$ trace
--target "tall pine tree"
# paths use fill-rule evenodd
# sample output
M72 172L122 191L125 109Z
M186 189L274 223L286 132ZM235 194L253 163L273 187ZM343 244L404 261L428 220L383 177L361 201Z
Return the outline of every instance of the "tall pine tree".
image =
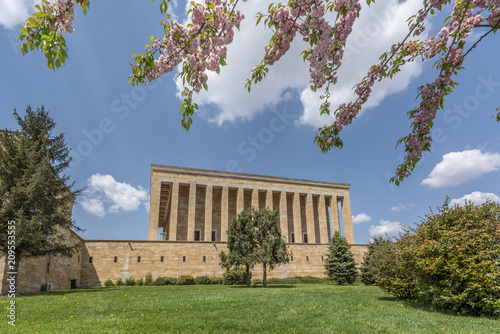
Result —
M339 232L336 232L329 244L329 251L325 263L326 275L338 284L353 284L358 273L356 267L355 259L345 238L341 236Z
M373 285L376 283L374 274L374 270L372 266L371 261L373 254L376 248L388 240L383 237L376 237L368 243L368 252L364 255L363 262L360 269L361 273L360 278L362 282L366 285Z
M22 258L50 255L64 255L71 256L75 250L79 248L80 244L70 244L62 231L69 229L80 230L71 219L71 209L76 197L81 191L73 189L74 185L64 173L70 162L69 150L64 140L64 134L52 135L55 124L43 107L33 111L29 105L23 118L14 109L14 116L20 127L20 131L0 131L0 254L7 255L7 270L14 273L16 283L19 264Z

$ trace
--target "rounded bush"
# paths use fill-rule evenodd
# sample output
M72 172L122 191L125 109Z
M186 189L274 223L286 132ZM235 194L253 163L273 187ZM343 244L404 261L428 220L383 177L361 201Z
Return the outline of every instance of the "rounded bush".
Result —
M464 205L451 208L446 204L437 214L428 216L426 221L421 224L415 231L413 240L407 249L408 257L412 257L417 288L421 299L427 301L440 308L449 309L460 313L494 315L500 315L500 205L495 203L487 203L477 206L470 203Z
M114 286L114 285L111 279L107 279L104 283L104 285L108 287L109 286Z
M210 281L210 284L223 284L224 281L223 278L219 277L209 277Z
M246 273L245 268L234 268L224 273L223 276L224 281L223 281L225 285L241 285L246 284ZM251 280L252 275L251 271L250 274L250 278Z
M450 207L447 200L436 214L430 214L415 228L408 231L394 242L388 241L377 247L371 255L370 260L377 284L385 290L401 298L413 299L428 303L439 309L445 309L464 314L495 316L500 315L500 204L488 202L478 206L468 202L464 205Z
M177 280L177 284L180 285L194 285L195 283L194 279L192 276L188 275L181 275Z
M136 283L135 278L131 276L132 277L128 277L125 281L125 285L135 285Z
M205 275L206 276L199 276L194 279L195 283L195 284L200 285L206 285L211 284L211 281L209 277Z

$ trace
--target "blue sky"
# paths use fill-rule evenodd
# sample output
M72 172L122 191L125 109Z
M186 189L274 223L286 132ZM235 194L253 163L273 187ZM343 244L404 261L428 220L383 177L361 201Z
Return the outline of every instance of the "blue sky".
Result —
M220 75L209 75L209 91L197 97L200 109L188 134L180 126L178 87L174 72L147 86L133 88L128 82L132 54L142 51L151 34L161 36L159 2L141 1L92 1L86 18L77 7L73 34L66 36L69 53L67 64L56 71L47 70L43 56L38 52L23 55L17 45L18 30L33 4L31 0L0 0L0 128L18 128L11 113L15 107L20 113L29 105L46 107L71 148L74 162L69 172L78 188L89 187L74 208L74 221L86 231L80 234L87 239L147 239L149 211L150 164L159 164L347 183L351 184L351 203L356 243L367 243L371 236L384 233L395 234L401 225L410 226L443 202L446 195L457 201L465 197L479 202L488 197L500 202L500 125L491 118L500 104L500 68L495 66L500 50L497 36L489 36L467 59L454 94L447 99L444 110L436 117L432 153L426 154L413 175L398 187L388 183L404 153L402 147L395 149L396 141L410 131L410 122L404 114L415 106L416 87L434 79L435 73L431 63L413 63L396 79L379 84L374 91L372 101L355 122L343 131L344 148L324 155L312 142L318 126L329 121L318 115L318 97L307 90L307 67L298 55L305 45L298 44L270 71L268 78L248 94L243 84L252 67L258 64L270 32L254 26L254 13L266 8L269 1L248 1L243 8L247 17L228 52L228 66L223 68ZM336 104L350 100L352 86L359 80L382 51L405 33L405 21L418 7L421 1L401 2L394 0L378 2L372 8L363 8L359 22L355 28L334 95ZM185 4L179 1L174 13L179 21L185 20ZM439 28L440 18L432 21L433 35Z

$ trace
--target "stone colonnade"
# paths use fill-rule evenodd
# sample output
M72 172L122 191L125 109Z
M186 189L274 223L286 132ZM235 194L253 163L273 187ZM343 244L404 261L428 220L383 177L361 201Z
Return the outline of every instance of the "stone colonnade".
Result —
M152 165L151 172L151 204L148 240L187 241L202 241L225 242L227 238L226 232L232 220L238 213L251 207L258 208L267 207L280 212L280 225L282 234L289 243L311 243L324 244L329 242L332 234L338 231L343 233L350 245L354 242L348 184L304 180L227 172L221 172L168 166ZM343 227L341 231L341 219Z

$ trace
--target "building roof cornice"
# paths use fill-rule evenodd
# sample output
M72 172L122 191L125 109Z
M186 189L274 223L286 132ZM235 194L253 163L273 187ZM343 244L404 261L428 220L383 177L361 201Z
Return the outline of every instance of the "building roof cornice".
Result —
M232 172L201 169L173 166L155 164L151 164L151 172L162 172L180 174L195 176L199 176L221 178L228 178L252 181L255 182L268 182L290 184L304 186L324 187L333 188L339 188L349 190L351 184L341 183L336 183L324 181L317 181L301 179L253 174L240 173Z

